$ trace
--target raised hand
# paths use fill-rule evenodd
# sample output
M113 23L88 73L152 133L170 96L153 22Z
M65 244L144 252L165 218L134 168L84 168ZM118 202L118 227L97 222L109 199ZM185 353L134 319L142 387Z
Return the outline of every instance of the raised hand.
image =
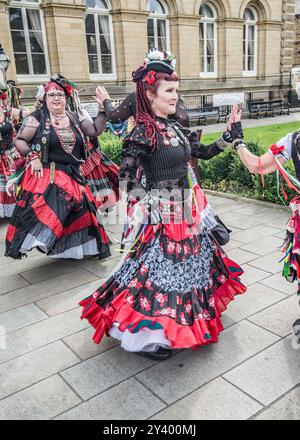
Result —
M239 112L238 107L238 105L234 104L231 109L231 113L230 113L228 121L227 126L228 131L231 131L232 125L234 123L239 122L241 121L242 111L241 109Z
M110 97L107 91L104 87L100 86L99 85L96 89L96 96L94 97L95 101L99 104L100 107L103 107L103 103L106 99L110 99Z

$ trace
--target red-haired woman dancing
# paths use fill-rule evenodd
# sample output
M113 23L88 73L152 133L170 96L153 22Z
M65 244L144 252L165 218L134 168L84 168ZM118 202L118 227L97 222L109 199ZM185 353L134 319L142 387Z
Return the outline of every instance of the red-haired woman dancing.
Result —
M218 341L218 334L222 331L221 314L236 295L245 292L246 288L238 279L243 270L228 258L206 227L204 222L206 203L203 191L191 182L188 162L191 157L199 157L199 152L202 148L191 135L192 143L185 137L179 126L168 119L168 114L174 114L178 97L178 78L175 72L175 62L171 54L157 51L149 51L143 65L134 74L137 108L135 129L124 139L123 159L120 169L120 179L127 183L128 197L140 201L133 206L139 219L135 228L136 234L131 247L116 271L94 294L80 303L83 308L82 318L86 318L96 330L93 339L98 344L105 333L121 341L121 346L126 350L140 353L153 359L163 360L171 355L172 349L195 348ZM146 176L146 191L138 187L136 168L139 161ZM226 141L222 138L215 143L223 147Z

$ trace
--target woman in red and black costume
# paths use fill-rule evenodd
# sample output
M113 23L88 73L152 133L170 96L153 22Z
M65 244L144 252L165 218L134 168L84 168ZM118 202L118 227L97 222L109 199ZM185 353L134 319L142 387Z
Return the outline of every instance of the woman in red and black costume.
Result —
M26 159L26 169L21 182L21 189L13 215L7 231L5 255L14 258L20 258L30 250L36 248L50 256L58 258L71 258L80 259L87 255L97 256L102 259L110 255L109 246L109 240L103 227L96 218L96 210L91 193L80 172L80 167L86 158L87 147L85 143L85 136L95 137L103 131L106 121L106 115L100 111L94 122L75 112L66 111L66 102L72 88L66 79L59 75L55 75L45 86L45 93L44 102L41 109L31 114L24 122L17 136L15 143L17 149ZM96 88L96 100L100 103L102 95L100 91Z
M79 303L83 307L82 318L87 318L96 331L92 340L98 344L105 333L121 341L121 345L125 350L138 353L159 361L170 357L173 349L194 348L216 342L223 328L220 318L222 313L237 294L243 294L247 288L238 279L243 271L239 266L229 259L210 233L203 225L202 210L204 205L199 198L204 193L195 194L190 186L188 163L191 156L198 157L201 146L194 141L191 145L178 126L166 117L175 112L178 96L178 78L175 72L173 59L158 58L150 59L135 72L137 111L135 129L124 139L123 158L120 170L120 178L128 184L128 198L137 198L137 191L130 192L139 184L136 177L137 162L140 163L146 176L147 193L140 192L140 202L135 205L141 218L144 212L147 217L143 221L130 249L113 275L91 296ZM220 145L225 142L223 138L215 142Z
M15 206L16 201L15 192L7 193L6 188L10 165L10 160L13 155L14 157L14 138L16 134L16 127L23 118L29 114L29 110L23 108L19 108L19 97L22 91L15 85L14 81L8 81L6 85L0 83L0 218L7 218L11 217Z

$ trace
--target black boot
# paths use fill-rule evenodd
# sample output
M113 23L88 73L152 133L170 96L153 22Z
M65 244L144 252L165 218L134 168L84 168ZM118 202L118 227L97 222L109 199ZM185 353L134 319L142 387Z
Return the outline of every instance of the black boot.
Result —
M170 349L164 348L159 346L155 351L151 352L137 352L137 354L138 354L151 359L153 360L162 361L167 359L171 357L172 353L172 350Z

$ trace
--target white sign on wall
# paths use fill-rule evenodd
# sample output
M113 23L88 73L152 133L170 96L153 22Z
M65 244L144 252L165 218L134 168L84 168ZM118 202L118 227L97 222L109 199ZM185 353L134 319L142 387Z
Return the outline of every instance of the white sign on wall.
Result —
M227 93L225 94L221 94L213 95L213 106L216 107L228 105L238 104L244 104L245 100L245 93Z
M92 118L95 118L97 115L99 110L98 103L96 102L89 102L87 103L83 103L81 104L82 108L86 110Z

